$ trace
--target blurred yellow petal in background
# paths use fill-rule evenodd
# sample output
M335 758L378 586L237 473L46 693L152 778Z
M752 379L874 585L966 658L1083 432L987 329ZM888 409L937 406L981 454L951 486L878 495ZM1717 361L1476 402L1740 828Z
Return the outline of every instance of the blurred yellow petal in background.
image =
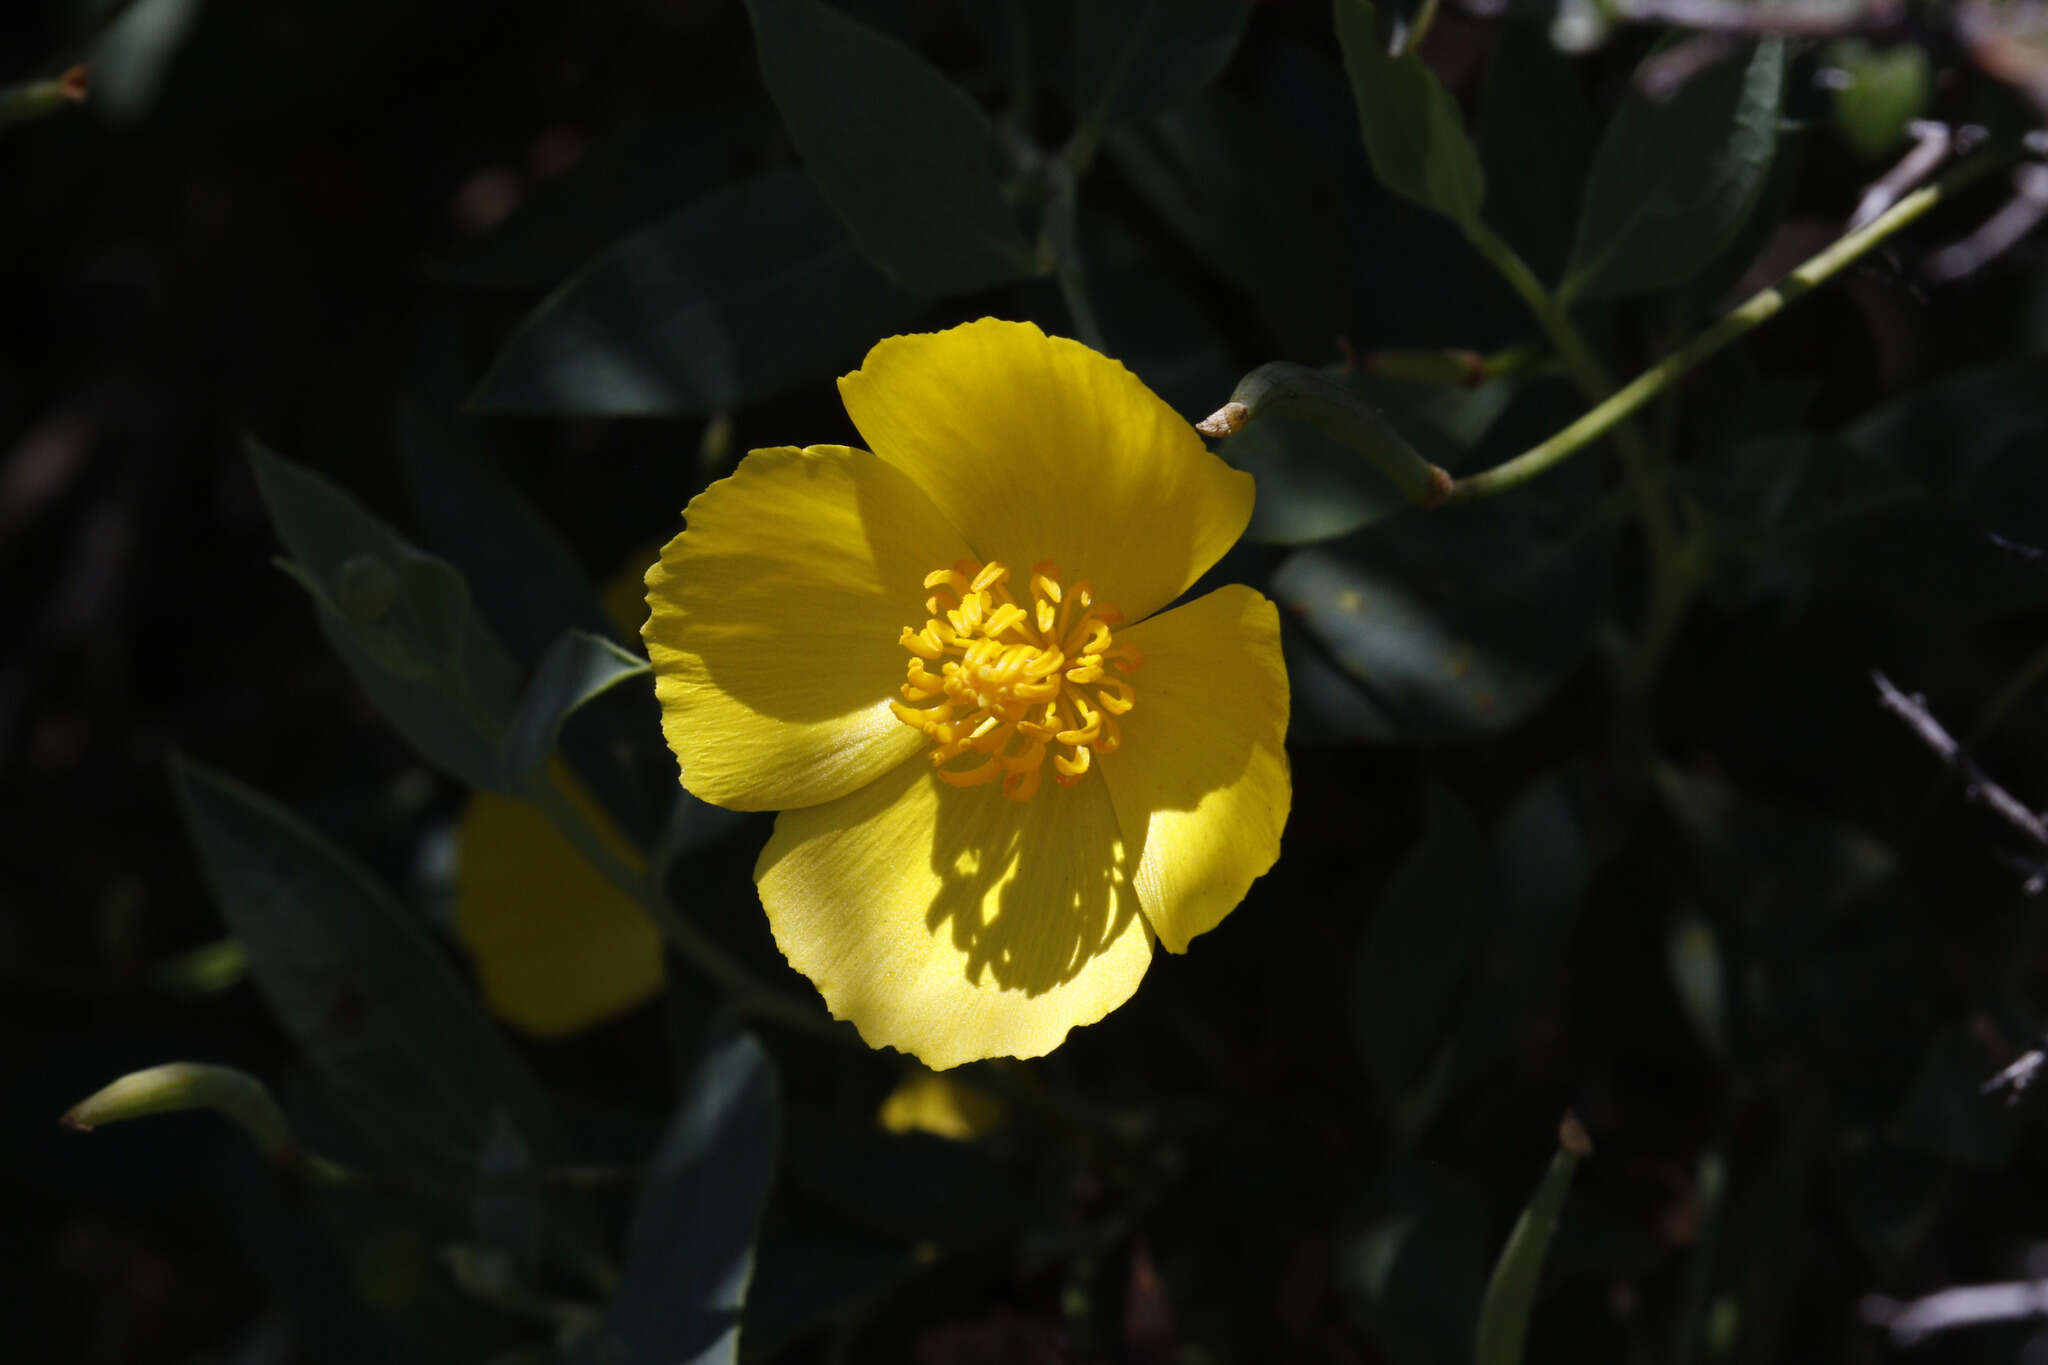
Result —
M1000 1126L1005 1118L1005 1105L995 1097L947 1075L921 1070L907 1074L883 1101L876 1119L886 1131L898 1135L920 1132L955 1141L970 1141Z
M664 980L659 932L640 906L599 874L531 803L480 790L473 795L457 826L455 933L473 959L485 1000L493 1012L529 1034L545 1038L565 1036L623 1014L654 996ZM594 802L558 765L555 778L612 851L636 869L645 863Z

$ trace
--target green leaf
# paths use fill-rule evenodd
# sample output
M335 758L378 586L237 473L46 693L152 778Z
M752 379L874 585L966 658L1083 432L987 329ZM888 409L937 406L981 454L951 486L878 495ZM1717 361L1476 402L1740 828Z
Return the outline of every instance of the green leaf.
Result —
M1119 168L1145 199L1161 225L1184 241L1219 275L1247 291L1282 355L1299 359L1322 358L1345 327L1349 269L1331 206L1317 201L1313 169L1292 141L1278 136L1254 110L1226 92L1215 92L1146 123L1113 132L1104 144Z
M694 1073L655 1153L630 1224L624 1276L602 1326L576 1342L565 1358L573 1365L727 1365L738 1359L739 1318L752 1274L757 1228L776 1168L779 1122L778 1081L768 1056L751 1036L736 1033L709 1051Z
M1906 42L1881 51L1858 39L1834 43L1827 52L1828 63L1841 74L1842 83L1835 88L1833 103L1836 124L1858 155L1869 161L1888 154L1899 143L1909 124L1923 114L1931 95L1931 74L1926 53L1917 43Z
M1377 178L1390 190L1466 226L1477 224L1486 180L1477 151L1465 131L1457 105L1433 71L1415 53L1392 57L1378 31L1375 7L1367 0L1336 0L1337 29L1367 151Z
M545 1095L493 1027L419 922L355 861L273 801L233 780L187 761L173 760L172 784L222 918L247 952L256 985L346 1118L375 1149L400 1170L459 1185L469 1179L501 1110L540 1161L565 1161L568 1147Z
M596 592L573 552L532 503L484 462L470 440L475 425L435 413L419 402L406 402L400 412L398 450L408 492L428 542L466 578L480 610L521 666L535 666L566 628L607 634L610 627Z
M1383 1096L1391 1104L1399 1103L1433 1048L1457 986L1484 927L1486 881L1484 849L1476 823L1463 803L1438 783L1427 787L1422 839L1392 874L1361 937L1353 977L1352 1009L1356 1041Z
M1345 1240L1338 1250L1337 1276L1341 1287L1363 1302L1376 1339L1393 1365L1427 1365L1468 1359L1486 1272L1486 1217L1483 1201L1468 1185L1431 1167L1399 1159L1386 1167L1376 1200L1383 1210L1378 1219Z
M1251 0L1075 0L1072 26L1074 99L1079 123L1100 128L1136 120L1168 108L1205 88L1229 64L1251 12Z
M517 667L476 612L463 577L444 560L422 553L324 478L252 445L250 461L276 531L293 557L284 567L314 598L321 631L378 710L418 752L438 767L472 786L496 787L499 781L498 753L517 695Z
M1777 38L1760 41L1746 56L1722 62L1690 78L1677 93L1659 103L1632 86L1599 144L1586 188L1562 293L1579 298L1611 297L1652 291L1689 278L1713 259L1739 232L1765 182L1773 156L1785 84L1785 45Z
M1001 151L994 130L980 108L917 53L814 0L748 0L763 76L811 177L867 257L910 293L937 298L987 288L1035 273L1034 252L1005 201L997 170ZM777 319L796 329L828 318L815 308Z
M1580 192L1592 161L1598 128L1575 65L1559 52L1537 28L1525 23L1503 22L1480 103L1478 149L1487 188L1485 218L1543 280L1554 279L1563 268L1572 239Z
M866 347L909 317L913 303L866 263L803 173L783 170L724 188L619 241L540 304L508 341L469 403L481 412L682 417L722 410L856 360ZM773 6L810 0L764 0Z
M606 638L575 630L565 632L543 659L528 686L507 732L501 766L505 783L516 785L544 780L548 764L555 753L563 724L582 706L627 679L651 673L649 663Z
M1492 834L1486 859L1488 928L1458 1020L1455 1046L1461 1073L1472 1084L1485 1084L1495 1074L1493 1068L1523 1045L1533 1017L1557 994L1570 936L1583 908L1595 860L1578 779L1568 771L1539 779L1515 799Z
M1253 422L1218 446L1218 453L1235 467L1254 475L1258 495L1246 539L1276 545L1306 545L1343 537L1410 508L1407 498L1359 453L1309 425L1283 420ZM1473 389L1415 385L1353 374L1348 379L1425 458L1446 469L1458 469L1515 395L1514 381L1497 379Z
M1543 702L1582 658L1604 609L1614 542L1612 531L1584 522L1584 511L1597 491L1598 471L1580 462L1557 471L1546 487L1531 494L1401 513L1343 539L1297 551L1281 564L1274 577L1274 596L1294 613L1352 687L1356 707L1345 723L1352 735L1382 742L1447 742L1493 734L1514 724Z
M1559 1146L1533 1196L1516 1221L1493 1272L1479 1314L1474 1355L1475 1365L1521 1365L1529 1321L1542 1273L1544 1261L1578 1163L1592 1151L1578 1119L1567 1112L1560 1127Z

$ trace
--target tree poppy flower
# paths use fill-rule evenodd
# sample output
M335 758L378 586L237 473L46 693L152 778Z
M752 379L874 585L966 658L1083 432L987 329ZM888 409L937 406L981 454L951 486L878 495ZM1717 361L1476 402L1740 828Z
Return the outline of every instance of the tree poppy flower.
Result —
M991 1056L1037 1057L1131 997L1158 941L1175 953L1221 921L1276 859L1292 790L1283 745L1289 698L1273 603L1234 585L1163 611L1238 539L1252 512L1253 481L1209 452L1191 427L1117 361L1028 325L985 319L943 332L886 338L838 388L871 452L835 446L757 450L688 505L685 527L648 571L647 645L669 742L691 793L727 808L781 811L755 874L778 947L870 1045L900 1047L936 1070Z

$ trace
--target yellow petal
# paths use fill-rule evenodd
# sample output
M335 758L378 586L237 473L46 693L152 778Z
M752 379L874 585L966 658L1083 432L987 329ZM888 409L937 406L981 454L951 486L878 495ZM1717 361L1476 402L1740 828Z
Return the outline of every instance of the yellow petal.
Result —
M1253 880L1274 865L1292 796L1284 744L1290 697L1280 648L1277 610L1271 602L1249 588L1233 584L1116 634L1142 651L1143 663L1133 678L1138 704L1123 719L1123 746L1099 765L1136 868L1132 877L1150 925L1170 952L1185 952L1191 939L1215 926L1241 901Z
M702 800L737 809L780 809L821 803L856 789L925 747L925 737L896 719L888 707L906 672L901 631L923 623L924 576L969 553L928 499L908 478L867 453L840 447L758 450L688 505L686 530L667 545L646 578L650 618L643 630L670 746L680 760L683 784Z
M922 761L906 764L829 805L782 812L755 872L775 940L793 966L816 983L833 1015L852 1021L870 1046L901 1048L937 1070L992 1056L1038 1057L1058 1046L1071 1028L1098 1020L1132 995L1151 957L1151 937L1121 867L1122 852L1107 794L1093 782L1012 802L994 785L957 789L939 782Z
M884 1130L897 1135L919 1132L955 1141L969 1141L1001 1125L1005 1108L999 1099L953 1078L920 1069L906 1076L885 1099L876 1116Z
M1097 595L1136 620L1173 600L1234 543L1249 521L1254 482L1207 451L1194 429L1120 364L1070 339L1048 338L1033 325L984 319L943 332L889 338L872 348L859 370L840 379L841 396L862 436L879 456L909 474L936 502L982 560L999 560L1018 570L1051 559L1067 582L1089 578Z
M660 935L639 906L596 872L533 804L481 790L473 795L457 826L455 933L474 960L485 1001L494 1012L529 1033L550 1038L572 1033L629 1010L652 996L663 983ZM641 860L587 796L569 783L570 798L594 823L601 838L632 866Z

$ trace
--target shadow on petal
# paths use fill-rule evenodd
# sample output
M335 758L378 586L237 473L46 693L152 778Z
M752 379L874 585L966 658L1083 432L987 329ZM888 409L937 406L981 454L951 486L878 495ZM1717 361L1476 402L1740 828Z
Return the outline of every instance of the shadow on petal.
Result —
M1071 980L1130 928L1139 908L1129 873L1130 862L1100 780L1085 779L1070 790L1049 782L1029 802L1012 802L995 786L956 790L940 788L930 863L938 884L925 916L931 930L947 932L963 956L967 980L1036 995Z
M1071 789L1050 784L1029 802L1011 802L995 787L957 789L940 782L918 757L843 798L783 813L757 867L757 880L776 940L793 966L815 982L835 1016L852 1020L870 1045L901 1047L938 1069L989 1056L1038 1056L1058 1045L1072 1027L1093 1022L1130 997L1151 958L1152 934L1139 910L1124 848L1102 783L1086 779Z

